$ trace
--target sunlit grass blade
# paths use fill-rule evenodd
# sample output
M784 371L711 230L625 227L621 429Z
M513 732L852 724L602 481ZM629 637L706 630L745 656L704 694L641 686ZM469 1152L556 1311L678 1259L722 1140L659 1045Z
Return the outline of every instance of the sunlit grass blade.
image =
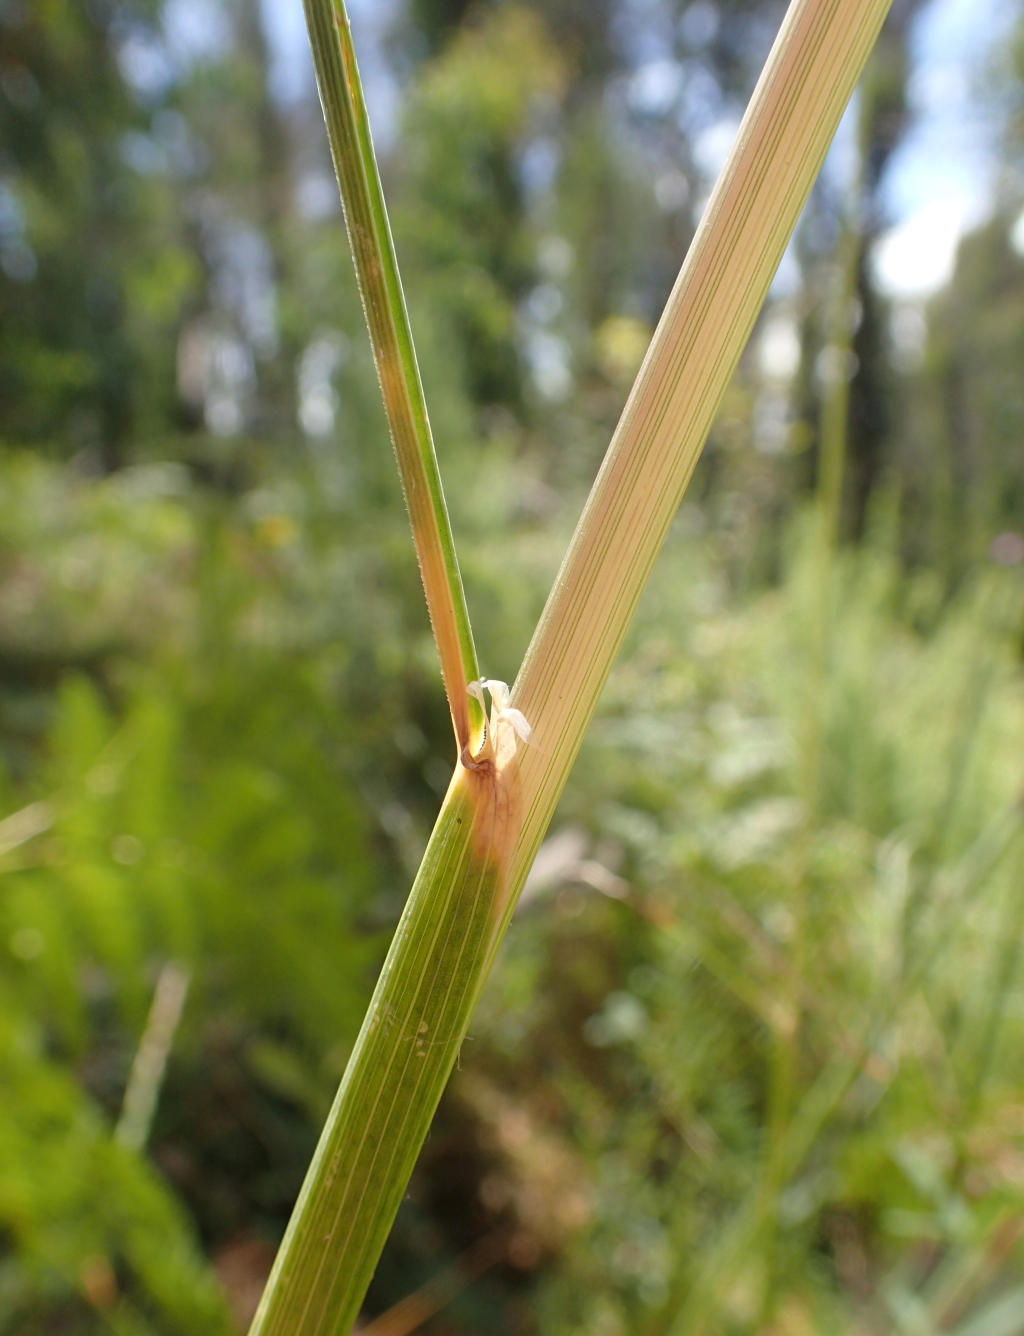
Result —
M542 617L509 703L531 723L538 746L517 749L512 726L496 712L486 754L456 771L252 1329L255 1336L348 1336L468 1025L477 998L623 637L794 226L888 8L888 0L793 0L649 350ZM348 26L329 0L305 0L326 111L342 177L354 169L345 156L361 152L353 137L354 114L332 104L351 97L339 61ZM354 247L364 240L350 218Z
M121 1113L114 1134L118 1143L140 1152L148 1140L173 1040L181 1018L189 987L189 974L176 964L168 963L162 969L158 978L153 1001L144 1032L133 1062L123 1100Z
M472 742L477 745L484 718L476 702L467 697L465 686L481 677L437 462L415 350L369 126L344 0L303 0L319 88L362 300L393 443L395 448L447 696L460 752Z

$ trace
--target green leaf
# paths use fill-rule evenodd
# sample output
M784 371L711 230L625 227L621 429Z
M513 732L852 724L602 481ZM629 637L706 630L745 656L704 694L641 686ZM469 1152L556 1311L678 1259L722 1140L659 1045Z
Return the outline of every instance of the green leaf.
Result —
M484 717L465 689L480 673L397 262L372 142L347 14L342 0L304 0L315 67L361 295L394 448L396 452L444 682L460 752L469 746L475 751L481 739Z

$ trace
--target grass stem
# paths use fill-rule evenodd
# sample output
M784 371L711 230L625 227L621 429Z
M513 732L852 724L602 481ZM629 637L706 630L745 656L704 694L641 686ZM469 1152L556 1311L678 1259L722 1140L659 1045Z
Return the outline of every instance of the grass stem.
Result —
M487 975L625 632L804 203L888 9L889 0L793 0L666 307L506 707L523 712L539 745L518 751L510 723L500 729L486 758L459 763L252 1328L253 1336L348 1336ZM329 0L305 0L321 91L343 189L358 201L369 191L354 105L361 104L345 14ZM404 375L398 346L377 360L385 395ZM375 252L352 216L348 220L358 265L371 266ZM451 675L462 670L450 646L441 651L457 732L460 726ZM393 328L371 300L364 290L370 325Z

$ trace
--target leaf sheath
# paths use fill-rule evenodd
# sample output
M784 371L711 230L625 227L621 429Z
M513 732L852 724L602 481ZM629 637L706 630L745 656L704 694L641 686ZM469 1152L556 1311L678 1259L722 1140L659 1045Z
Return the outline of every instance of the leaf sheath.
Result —
M495 945L505 901L507 854L519 831L515 762L500 773L489 763L471 770L457 768L279 1254L250 1336L347 1336L376 1265L435 1110L460 1049Z

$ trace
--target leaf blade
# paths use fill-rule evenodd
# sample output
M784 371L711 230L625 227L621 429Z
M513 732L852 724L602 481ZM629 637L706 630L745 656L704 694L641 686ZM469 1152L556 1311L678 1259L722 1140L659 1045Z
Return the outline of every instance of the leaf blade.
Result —
M799 215L890 4L890 0L793 0L654 336L515 683L510 701L530 722L539 746L522 758L523 834L511 880L517 888L525 880L608 674Z

